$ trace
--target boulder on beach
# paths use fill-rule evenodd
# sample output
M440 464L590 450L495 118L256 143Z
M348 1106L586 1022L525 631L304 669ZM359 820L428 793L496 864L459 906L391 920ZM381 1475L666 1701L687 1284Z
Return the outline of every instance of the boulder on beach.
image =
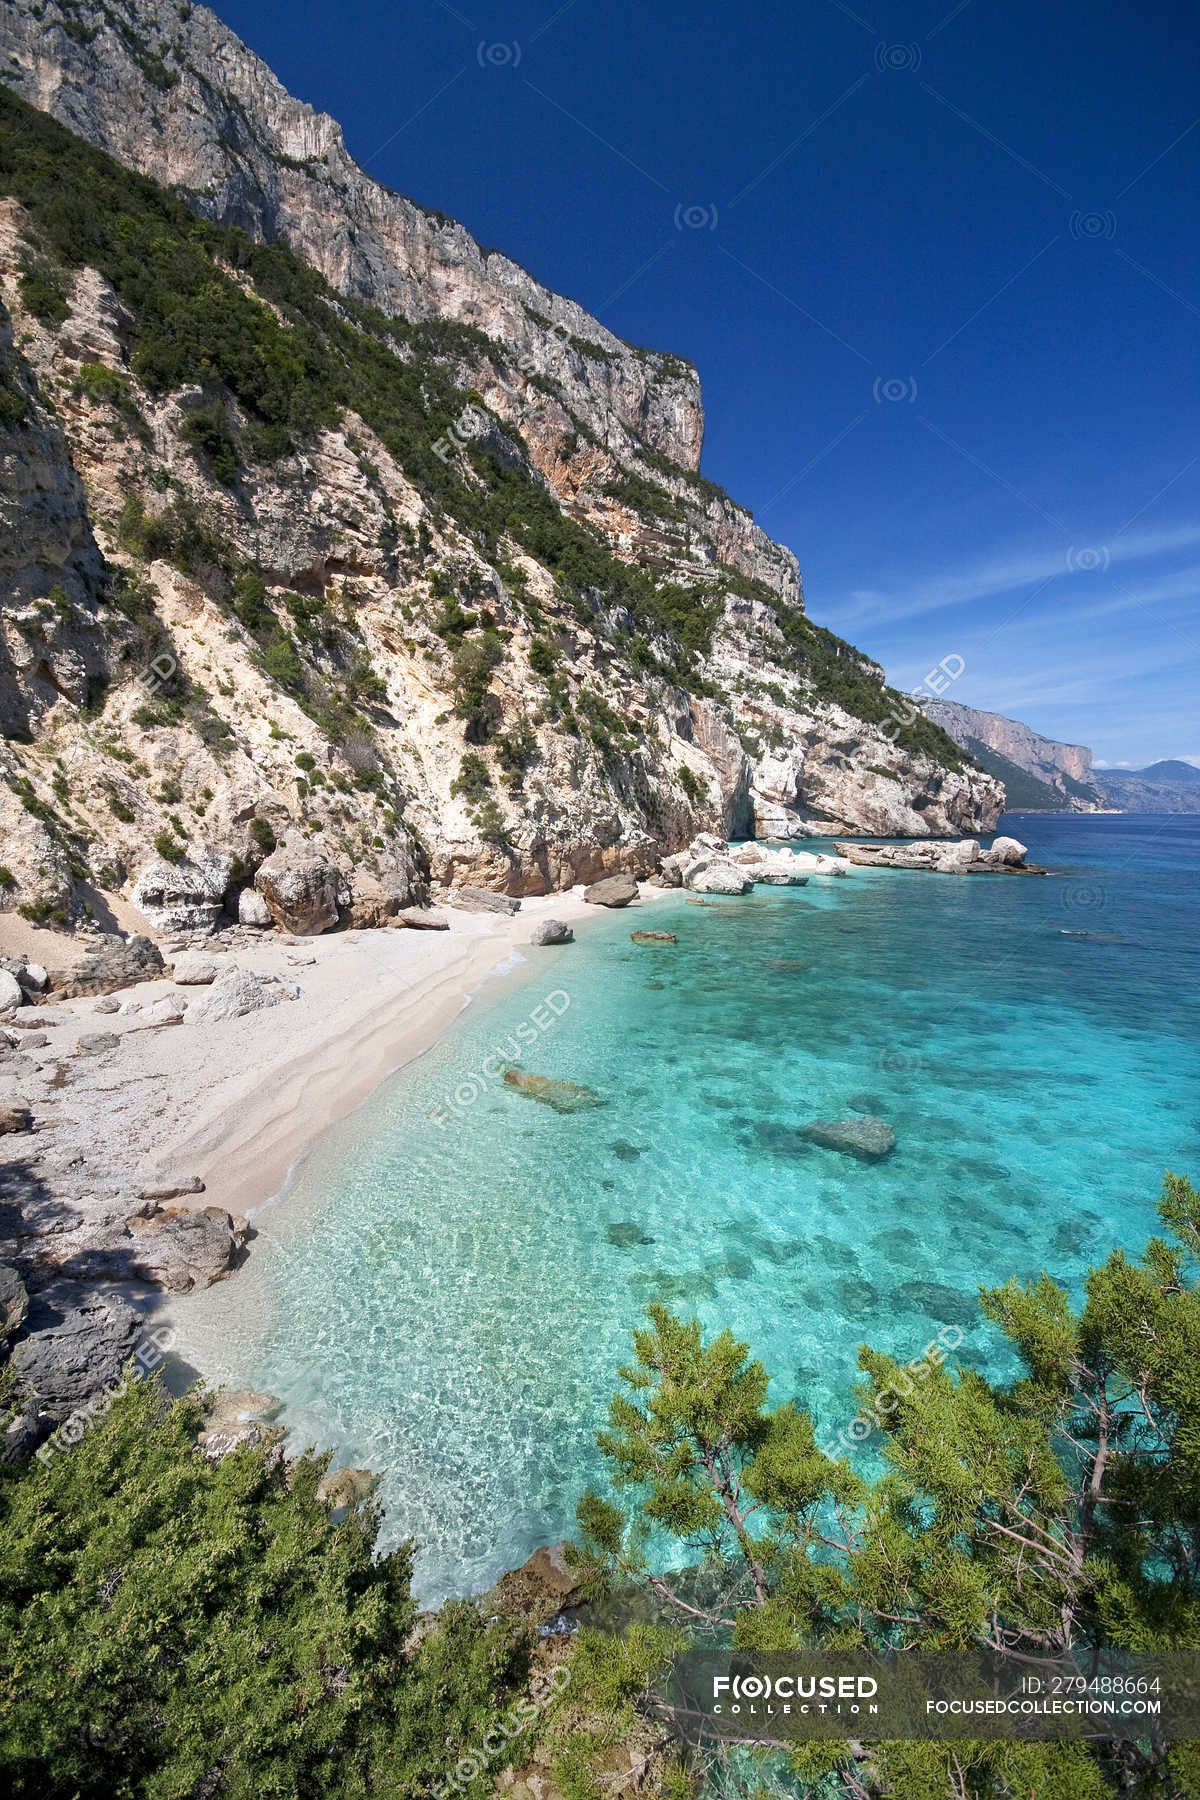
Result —
M0 969L0 1017L4 1017L12 1014L25 1004L26 995L15 975L5 969Z
M550 918L541 921L535 926L530 938L531 946L546 946L573 942L573 928L565 922L557 919Z
M565 1080L537 1075L516 1068L505 1071L504 1084L564 1115L604 1105L604 1101L591 1088Z
M895 1148L896 1138L892 1128L880 1118L870 1115L862 1115L850 1119L814 1121L802 1128L802 1136L810 1142L820 1146L849 1154L866 1161L877 1161Z
M467 886L452 890L449 898L451 903L463 910L476 913L495 913L513 915L520 910L521 902L519 898L488 889Z
M637 930L631 933L631 941L636 944L650 945L661 944L674 944L678 941L676 934L662 930Z
M277 851L260 866L255 875L255 887L264 900L276 924L281 930L300 936L315 936L335 925L339 917L339 893L343 885L339 872L321 857L298 856L286 851Z
M33 1115L28 1107L12 1103L0 1103L0 1135L27 1133L33 1129Z
M240 925L253 929L268 929L274 924L270 909L262 895L253 887L246 887L240 891L237 901L237 917Z
M215 980L217 973L217 965L209 958L193 952L184 952L176 957L171 968L171 976L176 985L209 985Z
M247 970L231 967L221 972L203 997L189 1008L188 1022L214 1023L230 1020L279 1004L279 996L272 986Z
M639 890L638 883L629 874L617 874L600 879L585 888L583 899L588 903L611 908L622 908L638 898Z
M244 1233L237 1231L230 1214L216 1206L197 1210L179 1208L157 1209L148 1216L134 1215L124 1222L133 1244L128 1252L130 1272L173 1293L185 1293L209 1287L228 1273L244 1243Z
M161 860L152 861L138 877L131 891L131 901L147 918L157 932L183 931L210 932L222 911L233 868L233 858L225 852L207 851L174 864Z
M392 926L418 930L448 931L450 927L449 918L444 912L434 908L413 906L401 909L390 922Z

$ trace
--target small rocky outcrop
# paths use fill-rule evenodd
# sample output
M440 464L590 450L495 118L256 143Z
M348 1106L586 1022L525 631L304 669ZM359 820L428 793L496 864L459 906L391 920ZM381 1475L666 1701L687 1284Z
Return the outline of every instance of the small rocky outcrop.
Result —
M540 1623L555 1617L580 1594L580 1574L568 1564L566 1543L559 1543L537 1550L520 1568L506 1572L480 1602L486 1616L495 1612Z
M28 1310L28 1294L17 1270L6 1264L0 1264L0 1339L13 1337L24 1323Z
M36 1401L41 1415L56 1422L67 1418L74 1409L121 1380L124 1367L142 1332L137 1314L120 1296L64 1281L42 1291L32 1300L26 1322L28 1334L16 1345L11 1364L26 1392Z
M675 944L677 940L676 934L661 930L639 930L631 933L631 941L636 944L643 945Z
M637 881L631 875L619 873L598 880L585 888L583 898L586 903L611 908L620 908L628 905L638 898L639 888Z
M221 1389L208 1402L204 1428L197 1435L197 1445L211 1460L218 1461L243 1446L276 1448L284 1436L283 1428L272 1423L282 1408L282 1402L273 1395L242 1389Z
M572 927L564 921L551 918L541 921L536 925L530 938L531 946L547 946L568 943L573 941L574 936Z
M715 856L689 865L683 875L683 885L691 891L703 894L739 896L750 892L756 878L747 870L722 857Z
M268 858L255 873L255 887L264 900L276 925L287 932L302 936L316 936L335 925L339 918L339 894L343 887L338 871L322 858L279 852Z
M317 1500L335 1512L349 1508L370 1495L378 1478L372 1470L363 1468L341 1467L327 1471L318 1484L316 1495Z
M1039 873L1025 863L1026 847L1014 839L1001 837L987 850L982 850L976 839L951 841L923 840L902 844L839 843L836 847L837 855L858 866L916 870L946 874L1007 873Z
M897 1141L893 1130L885 1121L872 1115L864 1115L840 1120L822 1120L811 1122L802 1129L801 1136L811 1143L852 1155L860 1160L872 1162L880 1160L894 1149Z
M157 946L149 937L138 935L127 938L107 933L95 946L87 950L72 971L51 978L54 997L60 999L89 995L105 996L142 982L161 978L166 972L163 957Z
M588 1087L558 1078L551 1078L511 1068L504 1075L504 1083L526 1096L550 1107L560 1114L570 1114L604 1105L603 1099Z
M213 850L175 864L160 860L150 864L137 879L129 896L158 932L209 932L214 928L222 912L233 869L233 858L225 852Z

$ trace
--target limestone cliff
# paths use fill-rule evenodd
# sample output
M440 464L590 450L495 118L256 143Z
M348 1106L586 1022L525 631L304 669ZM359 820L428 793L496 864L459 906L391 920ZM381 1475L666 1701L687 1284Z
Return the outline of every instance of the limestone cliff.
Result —
M484 881L517 893L552 888L617 867L648 869L704 827L781 836L844 830L937 836L992 827L1002 790L884 684L877 665L807 620L795 558L697 470L703 423L695 370L675 357L636 350L455 225L370 181L348 158L337 126L297 101L208 10L147 0L13 0L0 15L0 244L0 510L19 525L0 554L1 903L64 919L130 886L147 860L222 849L246 875L280 837L300 837L419 900L435 882Z
M1052 792L1040 796L1033 790L1022 798L1016 793L1009 800L1010 806L1048 807L1072 811L1095 811L1103 802L1093 770L1091 750L1085 746L1061 742L1043 736L1025 724L997 713L983 711L946 699L922 698L920 704L925 715L945 730L960 746L974 753L981 745Z

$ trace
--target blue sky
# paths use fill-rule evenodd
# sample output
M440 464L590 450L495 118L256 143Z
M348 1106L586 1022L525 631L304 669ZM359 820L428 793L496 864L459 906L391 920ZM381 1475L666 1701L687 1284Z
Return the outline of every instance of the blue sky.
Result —
M1198 418L1200 111L1195 73L1200 34L1194 7L937 0L744 0L740 7L626 0L403 0L387 7L358 0L220 0L217 9L296 93L340 119L350 151L379 179L451 214L633 341L689 355L700 367L708 421L703 466L800 558L811 616L862 645L906 688L948 656L965 664L950 696L1020 717L1049 735L1092 744L1098 760L1139 765L1166 755L1200 760L1200 448Z

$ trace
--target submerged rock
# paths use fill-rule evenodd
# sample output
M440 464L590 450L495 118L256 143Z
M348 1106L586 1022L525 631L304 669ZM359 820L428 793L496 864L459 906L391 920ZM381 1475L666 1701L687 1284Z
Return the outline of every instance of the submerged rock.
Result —
M896 1144L895 1133L885 1121L871 1115L862 1115L851 1119L814 1121L803 1128L802 1135L810 1142L820 1146L853 1155L861 1160L876 1161L891 1152Z
M652 945L657 944L674 944L678 941L676 934L660 930L639 930L631 933L631 941L636 944Z
M620 1248L631 1248L651 1245L655 1240L645 1234L640 1226L632 1221L612 1221L606 1227L606 1240L610 1245Z
M604 1105L604 1100L588 1087L565 1080L538 1075L517 1069L509 1069L504 1076L504 1083L527 1096L549 1106L558 1113L568 1114Z
M341 1467L328 1470L321 1478L316 1491L317 1500L334 1511L345 1509L368 1497L378 1478L370 1469Z
M616 874L594 882L584 890L583 898L586 902L611 908L624 907L638 898L639 890L637 880L626 874Z
M979 1321L980 1315L976 1299L944 1284L925 1280L915 1280L901 1284L895 1289L890 1297L895 1309L920 1311L939 1321L959 1326L968 1326Z

